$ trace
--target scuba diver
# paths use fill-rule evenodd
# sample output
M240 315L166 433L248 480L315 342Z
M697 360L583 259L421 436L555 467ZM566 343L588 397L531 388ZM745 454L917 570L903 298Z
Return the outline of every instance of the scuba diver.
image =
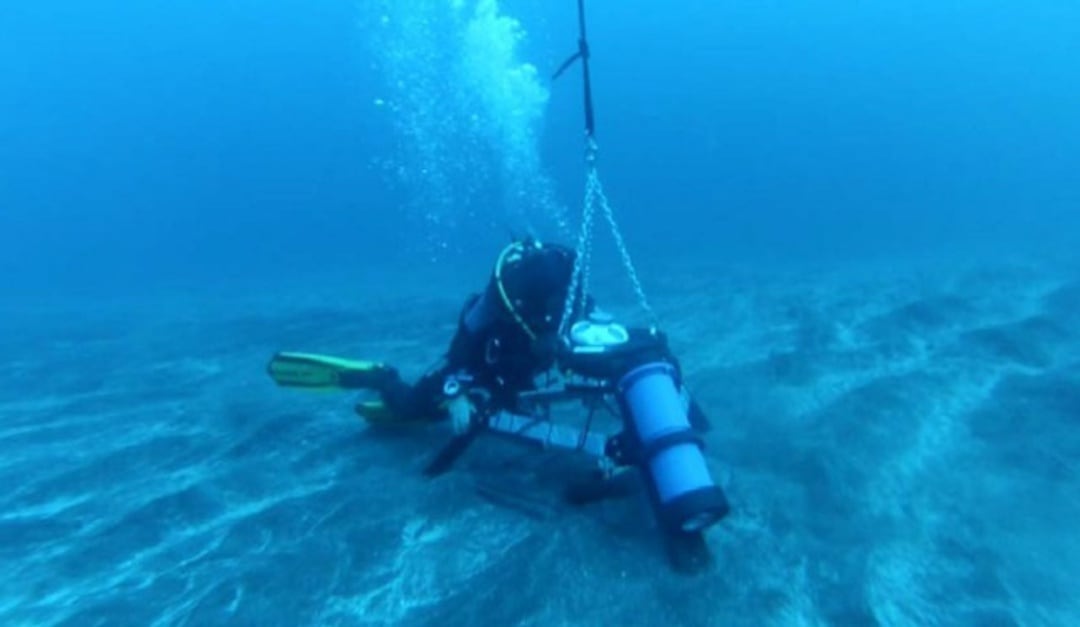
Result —
M380 426L438 422L449 418L455 434L424 471L430 477L445 473L479 433L488 432L532 443L586 454L600 461L594 477L567 485L566 500L577 505L628 495L626 477L645 486L677 567L684 568L707 555L702 532L728 514L729 506L723 490L713 482L703 454L703 435L710 423L683 385L680 364L668 348L666 337L655 328L625 328L595 306L582 287L574 249L527 239L510 243L499 255L485 290L466 299L454 336L441 362L412 384L405 382L396 369L386 364L298 352L278 352L271 360L267 371L280 387L373 391L376 398L359 401L355 410L371 424ZM551 406L569 401L582 403L588 414L582 430L557 424L551 418ZM619 417L622 429L616 433L597 433L591 417L600 409Z
M371 423L386 424L434 421L447 417L445 387L448 377L454 376L488 392L494 408L514 410L518 393L534 387L534 378L554 366L558 342L557 333L564 311L574 266L575 252L564 246L527 239L513 242L500 253L485 291L468 297L459 317L457 330L440 362L413 384L406 383L396 368L382 363L345 360L302 353L280 353L271 361L270 374L280 385L296 387L322 387L344 389L373 390L379 398L358 403L355 410Z
M470 296L463 306L456 331L441 364L422 376L415 385L404 384L395 369L384 366L374 387L382 401L358 406L358 411L370 420L413 421L445 417L445 409L442 405L445 380L452 375L468 379L471 385L485 389L490 395L492 404L502 409L515 410L517 394L533 387L535 377L551 368L555 362L558 329L563 313L574 265L575 251L560 245L543 244L533 238L512 243L501 251L484 291ZM459 432L464 425L455 424Z

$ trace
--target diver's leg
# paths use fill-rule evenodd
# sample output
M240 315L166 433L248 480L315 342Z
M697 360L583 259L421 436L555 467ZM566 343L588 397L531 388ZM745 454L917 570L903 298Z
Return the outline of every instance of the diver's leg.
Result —
M386 377L373 387L379 395L379 401L360 402L356 407L356 411L370 422L387 423L411 423L436 421L446 416L442 405L444 397L442 390L445 376L441 369L427 374L411 385L404 381L396 370L392 370L392 375Z

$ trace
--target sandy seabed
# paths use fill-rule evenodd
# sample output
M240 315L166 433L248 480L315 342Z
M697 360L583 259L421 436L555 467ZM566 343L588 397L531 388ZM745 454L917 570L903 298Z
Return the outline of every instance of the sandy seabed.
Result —
M0 532L0 624L9 625L773 625L1080 625L1076 580L1080 567L1080 274L1049 263L952 264L887 271L746 271L696 265L665 269L681 279L646 281L692 389L714 423L706 453L734 503L733 515L708 533L715 563L693 578L668 571L653 521L640 498L576 510L559 502L560 468L547 453L510 452L484 441L451 474L429 481L418 472L447 435L437 429L394 436L374 432L352 415L349 396L304 394L275 388L264 375L265 360L277 349L301 349L388 360L414 376L437 357L453 329L461 294L362 297L359 287L319 293L292 286L269 293L160 295L97 308L10 305L2 314L5 375L0 382ZM535 502L531 514L480 497L475 487L495 480Z

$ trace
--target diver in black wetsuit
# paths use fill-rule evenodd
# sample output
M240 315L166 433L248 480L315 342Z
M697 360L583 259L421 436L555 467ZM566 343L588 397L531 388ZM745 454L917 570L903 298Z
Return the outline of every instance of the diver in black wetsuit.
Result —
M457 330L441 363L411 385L403 381L396 369L385 365L352 374L354 379L348 387L374 388L379 394L380 402L359 403L356 411L372 422L435 420L446 415L441 405L446 398L443 387L448 375L461 376L490 393L493 406L512 410L517 393L533 388L534 378L554 365L558 343L558 335L573 271L575 252L567 247L541 243L530 239L512 243L501 252L485 290L467 299L459 318Z

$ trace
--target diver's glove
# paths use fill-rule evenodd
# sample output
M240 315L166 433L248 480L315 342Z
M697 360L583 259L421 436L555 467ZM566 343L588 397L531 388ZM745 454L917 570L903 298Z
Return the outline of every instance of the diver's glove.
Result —
M474 409L472 404L466 395L462 394L450 400L447 404L447 412L449 416L452 428L455 435L461 435L467 432L470 428Z

